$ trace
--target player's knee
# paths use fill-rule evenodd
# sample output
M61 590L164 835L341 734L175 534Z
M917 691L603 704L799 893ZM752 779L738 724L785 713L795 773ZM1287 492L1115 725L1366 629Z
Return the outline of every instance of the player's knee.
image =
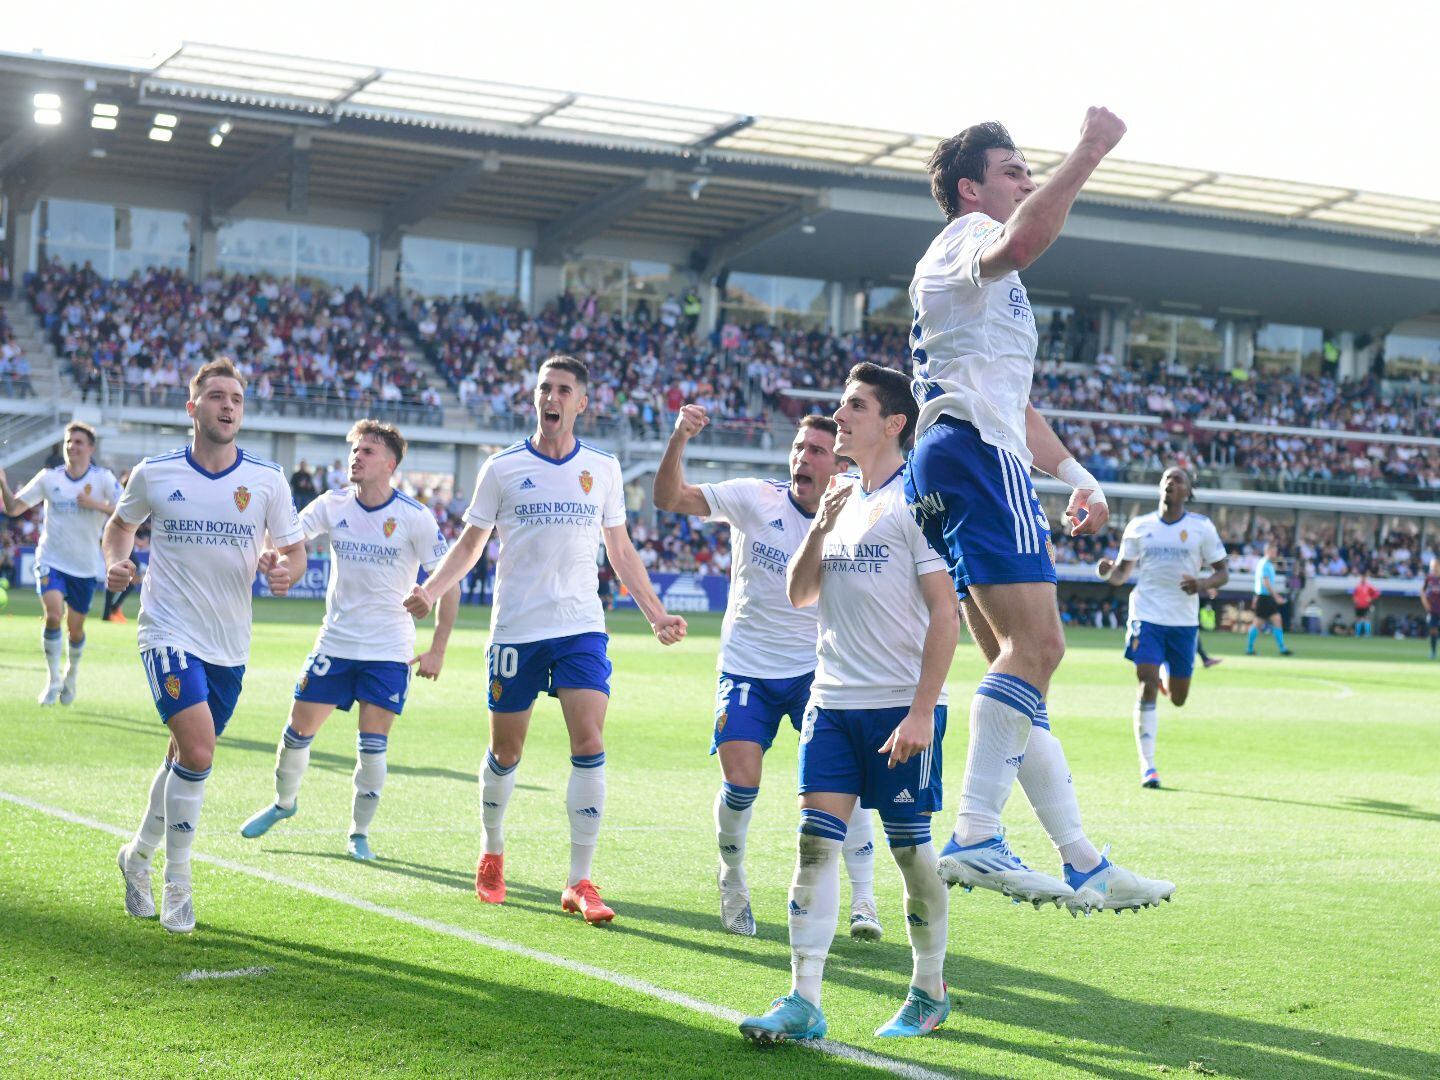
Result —
M578 757L591 756L602 753L604 749L603 738L599 732L576 734L571 741L571 754Z
M521 755L519 748L494 744L489 749L489 753L502 769L508 770L518 764Z
M1066 646L1063 630L1058 624L1052 628L1049 628L1037 635L1035 639L1026 649L1034 659L1045 667L1047 671L1052 672L1057 669L1065 654Z
M176 759L181 766L193 772L202 772L210 769L213 763L214 746L196 745L198 746L182 747Z
M1179 688L1171 686L1170 703L1173 707L1183 707L1188 699L1188 688Z

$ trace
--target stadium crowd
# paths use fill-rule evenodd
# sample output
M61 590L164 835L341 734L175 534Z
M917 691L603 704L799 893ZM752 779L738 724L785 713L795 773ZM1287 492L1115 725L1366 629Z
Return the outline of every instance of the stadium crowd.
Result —
M734 443L784 445L790 420L824 403L802 395L839 386L848 368L863 359L902 369L908 362L905 330L891 325L844 333L726 321L707 337L676 303L623 316L604 310L597 297L566 294L540 312L528 313L513 301L407 298L253 276L211 277L195 284L177 270L151 269L124 280L104 281L89 267L67 268L55 263L26 279L24 291L86 399L104 388L146 405L179 407L188 374L206 354L230 352L253 382L253 408L310 416L375 416L403 423L444 423L442 396L404 340L411 336L478 424L523 431L534 422L531 394L538 358L560 351L578 355L592 370L591 403L581 431L663 439L684 401L703 403L713 416L711 437ZM1237 476L1249 487L1339 494L1381 484L1427 499L1440 498L1440 448L1196 427L1195 420L1432 435L1440 433L1440 385L1387 386L1373 377L1342 383L1320 376L1271 376L1169 367L1124 368L1102 352L1094 364L1079 366L1040 361L1032 397L1042 407L1117 415L1115 421L1056 419L1057 428L1078 459L1100 479L1150 482L1169 461L1186 463L1202 485ZM28 364L0 323L0 394L29 393ZM1136 423L1127 414L1157 418L1160 423Z

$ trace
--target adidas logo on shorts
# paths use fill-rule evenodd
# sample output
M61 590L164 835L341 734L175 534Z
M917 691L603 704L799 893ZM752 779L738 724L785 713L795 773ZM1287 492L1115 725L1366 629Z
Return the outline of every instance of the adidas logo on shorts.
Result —
M175 489L167 498L167 502L178 502L185 501L185 498L183 494L179 489Z
M768 523L769 527L777 531L784 532L784 524L782 519L776 518Z
M521 490L533 490L536 486L532 479L525 477L520 486Z
M891 800L896 804L912 804L916 801L907 788L905 788Z

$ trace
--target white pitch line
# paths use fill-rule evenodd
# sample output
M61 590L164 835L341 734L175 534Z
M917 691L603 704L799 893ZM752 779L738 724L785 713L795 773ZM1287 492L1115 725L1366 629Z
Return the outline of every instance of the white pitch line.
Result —
M196 853L191 859L303 892L362 911L485 947L590 977L713 1018L737 1025L747 1014L721 1006L629 976L561 956L379 904L332 889L220 857ZM953 1074L939 1073L915 1064L890 1059L856 1047L826 1039L794 1044L910 1080L952 1080ZM66 822L94 829L127 840L133 831L0 790L0 799Z
M269 966L253 966L244 968L222 971L213 971L201 969L193 970L178 977L182 981L196 981L239 978L266 975L274 969Z

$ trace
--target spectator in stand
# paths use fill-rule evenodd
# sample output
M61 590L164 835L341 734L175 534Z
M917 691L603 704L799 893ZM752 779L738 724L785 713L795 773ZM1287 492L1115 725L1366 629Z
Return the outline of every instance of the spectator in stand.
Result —
M297 511L302 510L319 495L315 486L314 478L306 461L302 459L290 478L290 486Z

